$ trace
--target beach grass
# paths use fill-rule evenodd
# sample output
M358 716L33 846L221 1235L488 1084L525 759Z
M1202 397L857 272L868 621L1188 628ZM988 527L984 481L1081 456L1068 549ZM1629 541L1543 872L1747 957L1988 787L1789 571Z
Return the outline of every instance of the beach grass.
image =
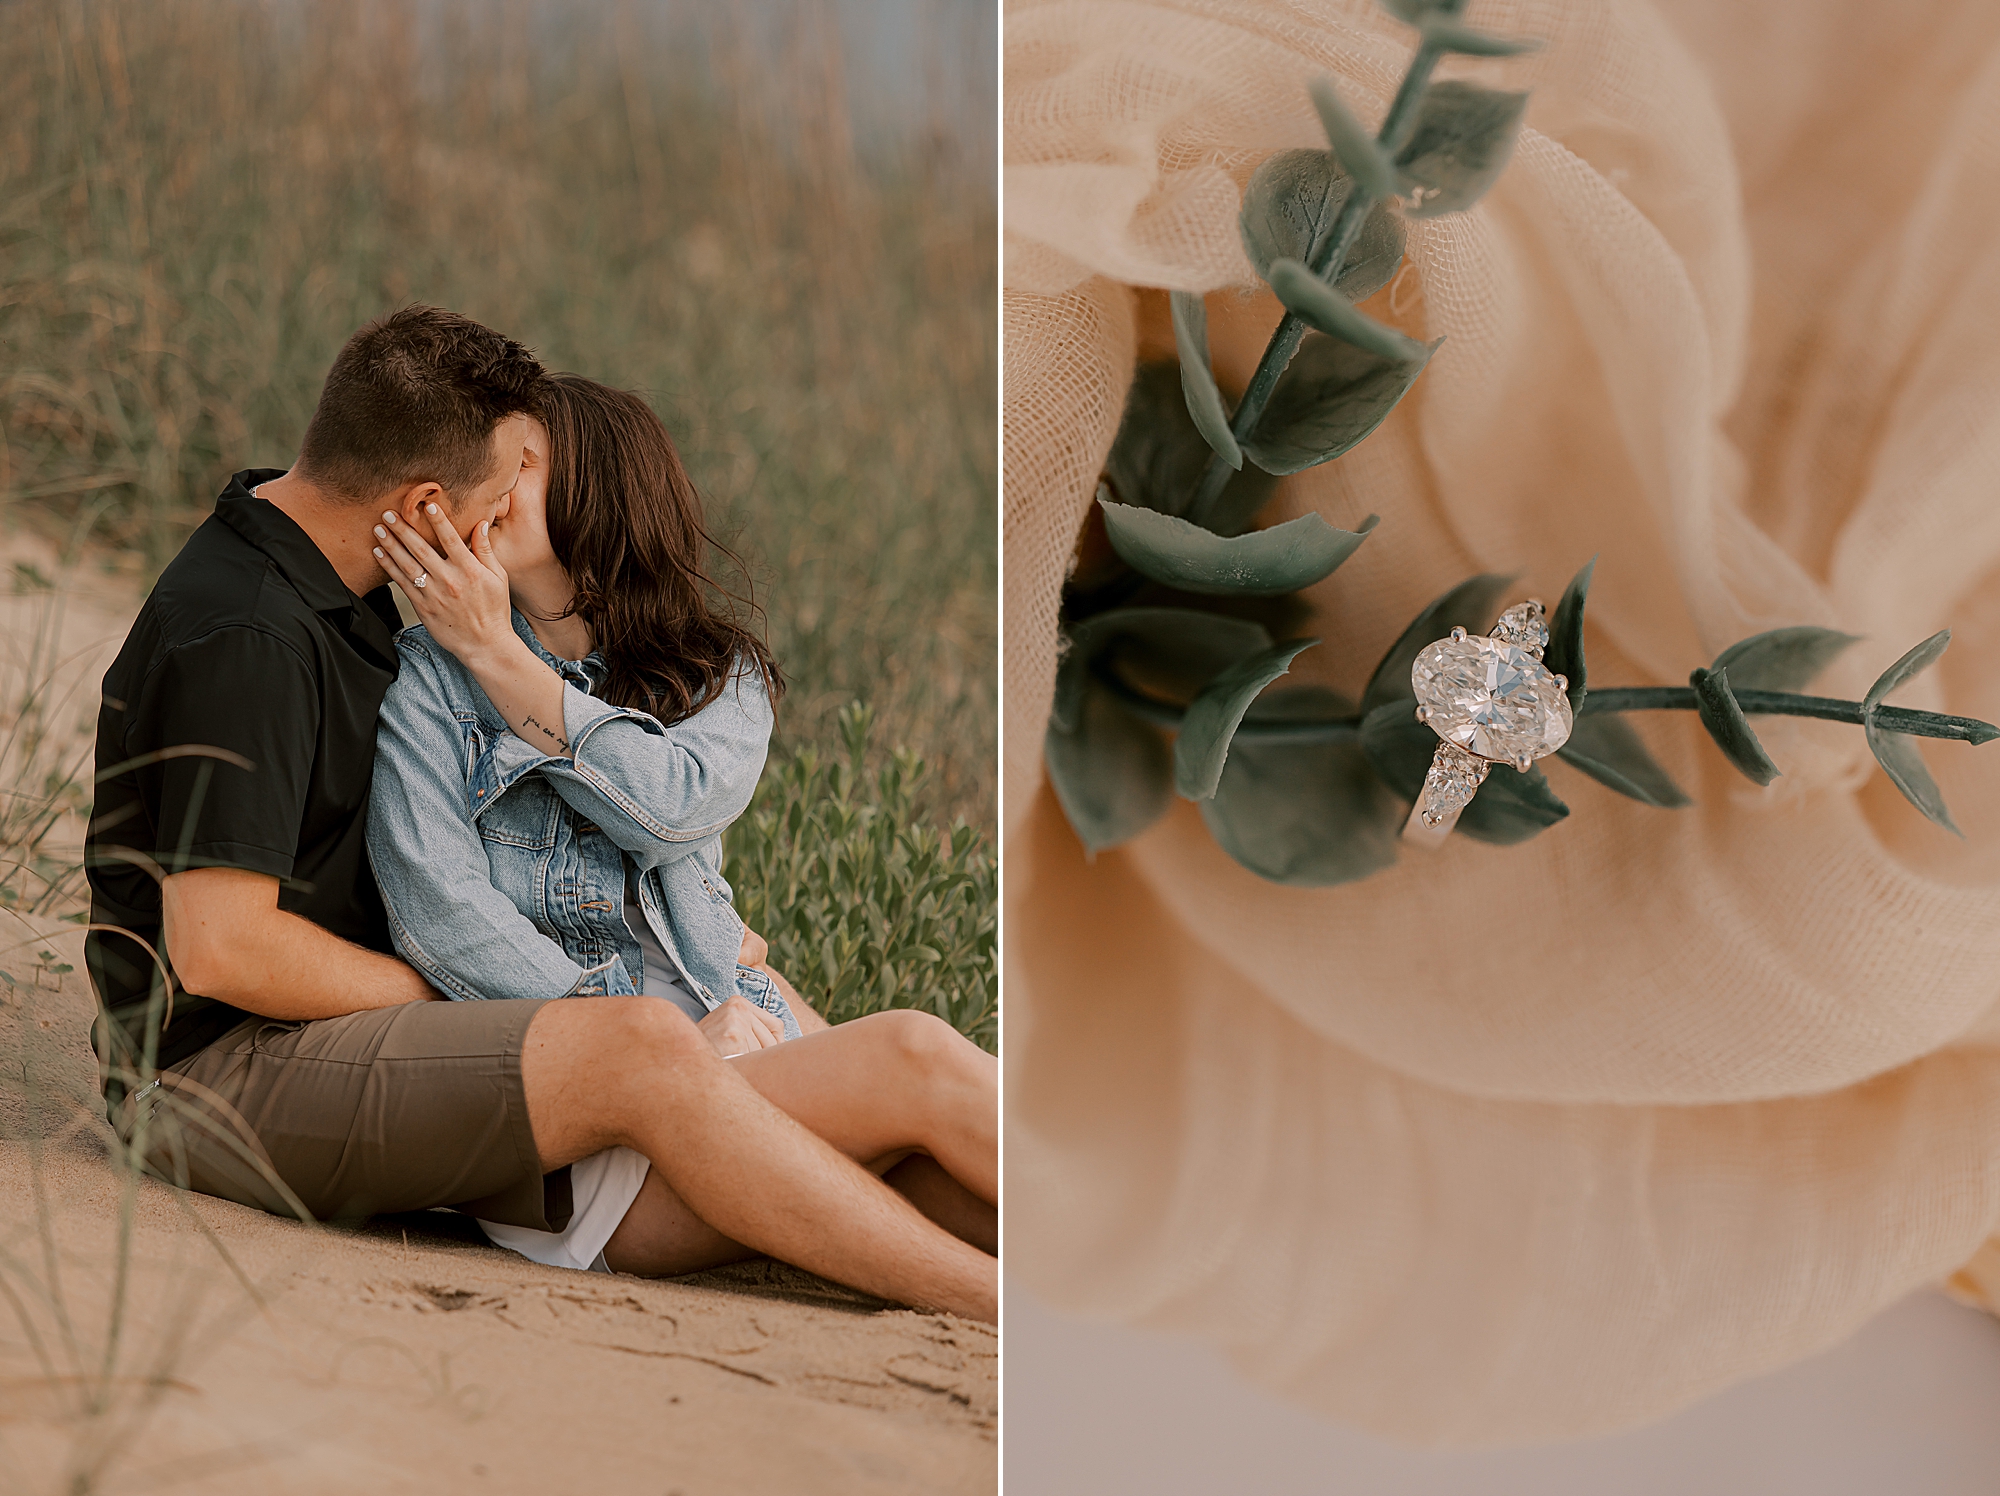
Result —
M837 26L816 1L700 10L526 0L15 0L0 31L0 510L9 522L74 530L143 583L172 555L234 469L290 462L331 356L355 326L412 299L455 307L530 343L549 364L646 392L675 434L725 536L749 559L771 642L792 682L778 746L839 753L835 713L858 696L874 708L884 749L906 745L932 765L930 813L991 825L995 736L996 215L991 178L943 122L857 137ZM948 81L957 62L912 51Z

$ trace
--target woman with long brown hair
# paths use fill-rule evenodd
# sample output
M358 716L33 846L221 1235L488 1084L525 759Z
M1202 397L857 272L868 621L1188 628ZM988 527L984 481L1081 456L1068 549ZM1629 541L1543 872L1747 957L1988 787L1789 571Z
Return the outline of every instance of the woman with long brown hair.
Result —
M931 1015L893 1010L829 1028L767 964L762 942L737 919L721 869L720 832L746 808L763 765L783 678L739 601L710 574L709 557L721 554L670 437L645 400L574 375L550 380L513 489L490 516L432 514L429 537L385 516L377 552L423 622L399 636L400 674L381 707L368 842L398 951L446 997L463 1000L649 995L676 1005L756 1089L801 1124L884 1177L935 1222L937 1251L997 1250L997 1081L995 1060ZM568 1224L548 1232L485 1222L490 1238L543 1262L659 1275L685 1272L744 1254L688 1210L640 1154L611 1147L550 1178L550 1200L569 1195Z

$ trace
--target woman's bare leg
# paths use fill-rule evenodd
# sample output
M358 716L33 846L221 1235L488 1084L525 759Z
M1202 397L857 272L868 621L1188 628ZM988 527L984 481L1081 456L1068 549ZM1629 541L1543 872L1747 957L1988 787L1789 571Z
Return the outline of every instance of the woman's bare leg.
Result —
M885 1297L993 1320L998 1305L995 1261L926 1220L910 1203L764 1098L740 1071L718 1057L686 1015L655 998L605 998L544 1004L533 1016L522 1051L521 1080L544 1172L621 1143L645 1154L681 1200L724 1234L786 1261Z
M763 1096L851 1158L869 1160L910 1151L926 1153L971 1194L991 1205L998 1201L998 1062L938 1018L910 1009L875 1013L784 1044L736 1057L731 1063Z
M938 1020L922 1013L896 1011L874 1015L779 1046L738 1057L731 1064L759 1093L820 1137L863 1165L890 1166L885 1177L929 1218L986 1252L997 1251L997 1062ZM619 1270L660 1276L693 1271L748 1256L748 1250L702 1221L654 1169L605 1251L608 1265Z

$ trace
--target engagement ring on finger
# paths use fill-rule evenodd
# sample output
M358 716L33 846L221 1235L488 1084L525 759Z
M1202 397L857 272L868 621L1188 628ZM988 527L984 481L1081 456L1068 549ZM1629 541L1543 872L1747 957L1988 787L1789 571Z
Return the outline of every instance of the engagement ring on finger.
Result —
M1541 661L1550 636L1543 603L1531 599L1506 610L1488 637L1471 637L1462 626L1420 651L1411 667L1417 719L1432 728L1441 739L1403 835L1426 842L1442 842L1495 764L1506 764L1525 774L1536 760L1558 751L1569 738L1574 723L1565 677L1549 671Z
M423 572L419 572L413 579L413 584L420 589L426 587L429 579L427 571Z

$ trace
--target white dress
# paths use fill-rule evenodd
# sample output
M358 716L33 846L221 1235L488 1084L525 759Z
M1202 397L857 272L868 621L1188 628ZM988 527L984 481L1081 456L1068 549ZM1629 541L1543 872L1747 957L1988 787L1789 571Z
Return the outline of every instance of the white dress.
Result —
M651 1164L644 1155L621 1145L584 1158L571 1166L572 1215L564 1230L552 1232L480 1220L479 1224L491 1241L545 1265L608 1272L603 1250L641 1189ZM643 994L672 1001L697 1022L707 1014L707 1008L678 980L673 962L655 936L628 889L624 916L641 948L644 973Z

